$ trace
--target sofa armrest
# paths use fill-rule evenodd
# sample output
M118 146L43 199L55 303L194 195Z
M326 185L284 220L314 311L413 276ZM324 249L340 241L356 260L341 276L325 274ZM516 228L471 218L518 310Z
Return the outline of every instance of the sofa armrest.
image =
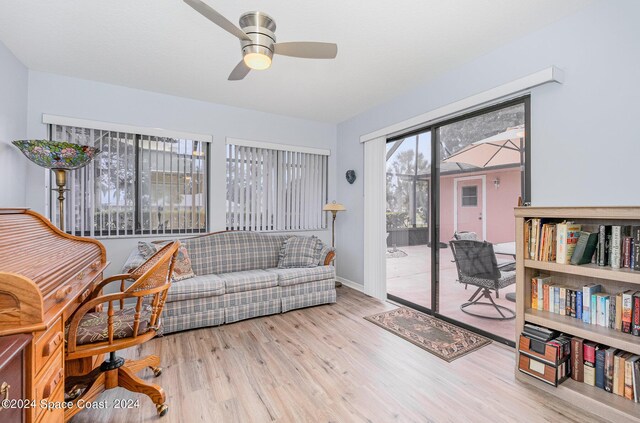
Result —
M328 265L334 260L335 256L335 249L319 241L320 242L322 243L322 248L320 254L320 259L318 263L319 266Z

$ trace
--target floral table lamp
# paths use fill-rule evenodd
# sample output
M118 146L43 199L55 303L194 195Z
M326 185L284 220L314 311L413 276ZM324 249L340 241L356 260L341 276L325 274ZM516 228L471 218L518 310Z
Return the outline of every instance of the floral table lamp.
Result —
M42 140L17 140L12 142L31 161L42 167L50 169L54 172L57 188L53 190L58 192L59 224L59 229L64 231L64 196L67 174L68 171L78 169L83 167L93 160L100 150L93 147L65 142L61 142Z

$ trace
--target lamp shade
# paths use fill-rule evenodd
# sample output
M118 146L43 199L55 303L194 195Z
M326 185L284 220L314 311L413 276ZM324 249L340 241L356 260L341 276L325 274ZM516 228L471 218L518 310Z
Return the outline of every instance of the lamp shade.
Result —
M59 142L44 140L17 140L12 142L31 161L42 167L50 169L71 170L80 168L85 166L101 151L94 147L64 142Z
M328 203L323 207L323 211L346 211L346 210L345 206L341 204L334 201L330 203Z

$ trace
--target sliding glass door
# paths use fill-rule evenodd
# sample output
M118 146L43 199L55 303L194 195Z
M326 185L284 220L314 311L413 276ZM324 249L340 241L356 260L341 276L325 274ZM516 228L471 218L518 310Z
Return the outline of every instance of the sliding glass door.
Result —
M513 319L515 283L515 225L513 210L520 200L527 201L529 197L528 155L529 145L529 98L525 97L422 129L388 141L386 178L387 198L387 292L390 299L429 312L509 344L514 342L515 323Z
M430 225L431 220L430 211L430 181L432 144L430 130L408 136L391 140L387 144L386 165L386 191L387 206L386 210L387 246L386 258L387 270L387 289L389 296L427 308L431 308L431 282Z
M486 111L439 126L437 132L439 150L438 171L439 201L438 210L439 220L438 313L449 318L505 340L514 341L515 329L514 313L515 307L515 222L513 210L526 189L525 165L526 161L525 136L525 102L518 103Z

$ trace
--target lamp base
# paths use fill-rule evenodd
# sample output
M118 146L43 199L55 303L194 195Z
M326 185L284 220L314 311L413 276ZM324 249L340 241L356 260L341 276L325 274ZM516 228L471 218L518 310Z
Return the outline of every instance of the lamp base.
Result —
M340 282L336 280L335 283L335 287L338 288L343 286L344 285Z

